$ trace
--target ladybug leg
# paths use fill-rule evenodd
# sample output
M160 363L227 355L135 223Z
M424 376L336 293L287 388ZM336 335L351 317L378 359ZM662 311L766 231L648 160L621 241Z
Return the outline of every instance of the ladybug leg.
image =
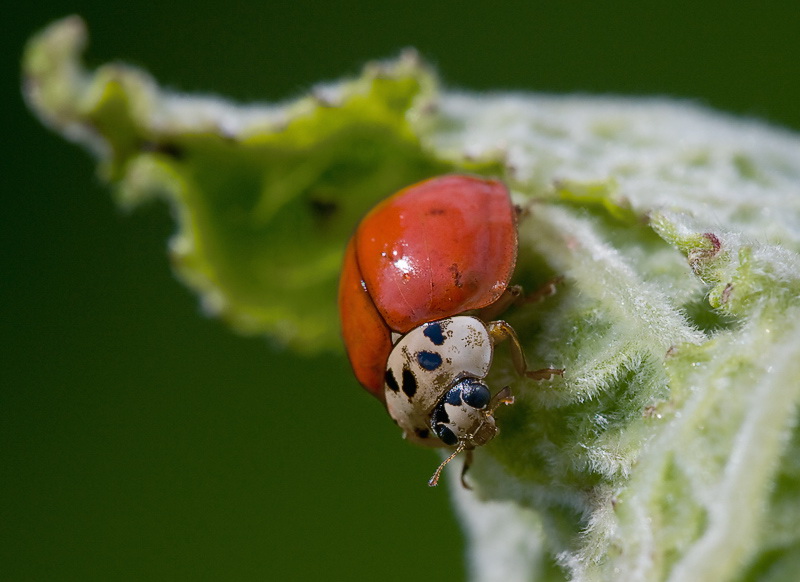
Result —
M507 386L502 389L491 399L487 413L488 415L492 415L497 408L502 404L510 405L514 403L515 399L509 386Z
M492 398L485 412L485 416L492 416L495 410L501 405L510 405L514 403L515 399L511 392L510 387L506 386L495 395ZM465 458L463 463L460 480L462 485L465 489L472 490L472 488L467 482L465 478L468 471L473 461L473 447L466 448Z
M467 449L462 468L460 479L462 487L468 490L472 490L472 487L468 483L465 478L468 471L472 463L473 459L473 449Z
M556 276L547 281L534 292L521 298L514 303L517 305L521 305L533 303L537 303L553 295L557 292L557 285L563 281L564 277L562 276Z
M524 299L523 294L523 288L519 285L513 285L506 288L502 295L493 303L477 311L477 316L484 321L492 321L498 317L513 305Z
M466 441L461 440L459 443L455 451L444 460L438 467L431 478L429 479L428 484L431 488L437 486L441 473L445 466L460 453L465 449L467 445Z
M508 286L499 299L492 304L477 311L478 317L484 321L491 321L498 317L512 306L516 306L537 303L555 294L557 290L557 285L563 281L563 276L558 276L549 280L531 294L524 295L523 288L519 285Z
M505 321L499 320L497 321L489 322L487 326L490 336L495 344L505 340L510 340L510 346L513 365L519 375L538 380L548 379L555 375L563 376L564 369L548 368L528 371L525 356L518 338L513 328Z

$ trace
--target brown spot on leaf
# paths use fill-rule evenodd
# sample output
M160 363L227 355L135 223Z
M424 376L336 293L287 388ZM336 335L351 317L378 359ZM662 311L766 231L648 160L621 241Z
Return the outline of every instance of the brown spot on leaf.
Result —
M322 220L326 220L335 214L338 209L338 204L334 202L315 198L310 198L309 203L313 215Z
M729 282L723 290L721 296L721 302L722 304L726 304L728 302L733 289L733 284Z
M140 149L145 152L159 153L170 157L176 160L182 160L185 156L185 152L181 147L174 143L166 142L157 142L148 140L142 142L140 145Z

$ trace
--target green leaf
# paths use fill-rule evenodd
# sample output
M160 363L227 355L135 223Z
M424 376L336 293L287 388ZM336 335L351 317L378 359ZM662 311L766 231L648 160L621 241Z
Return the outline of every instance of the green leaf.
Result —
M336 287L343 248L357 219L376 201L408 183L449 170L449 166L424 151L408 120L424 116L434 93L434 77L411 52L393 63L369 65L360 79L317 88L312 95L283 106L237 106L215 98L181 96L162 90L145 72L113 63L88 74L77 61L86 39L81 20L73 17L51 26L31 42L25 56L25 88L29 104L46 123L88 147L99 156L101 177L114 185L121 205L135 206L156 195L169 201L178 220L178 231L169 244L177 274L200 294L209 313L223 315L239 332L267 333L302 350L339 347L335 305Z
M336 283L342 250L359 217L380 198L423 177L451 171L475 172L504 178L522 209L517 281L532 290L557 274L564 279L555 298L508 312L533 367L565 367L565 377L538 383L516 378L506 349L499 347L490 379L494 386L510 385L518 402L497 412L501 435L477 452L469 490L463 489L452 466L451 491L470 541L469 557L474 580L645 580L706 581L793 580L800 565L800 432L797 421L800 369L800 138L784 131L673 101L524 95L478 95L441 91L432 72L413 54L366 67L358 79L317 87L310 96L278 106L232 104L221 99L170 94L139 70L114 64L87 73L78 62L86 34L79 18L58 22L31 41L25 56L25 93L32 108L45 123L91 150L122 205L134 206L156 196L169 201L179 225L169 247L179 276L198 292L210 313L222 315L239 331L267 334L304 351L338 346Z

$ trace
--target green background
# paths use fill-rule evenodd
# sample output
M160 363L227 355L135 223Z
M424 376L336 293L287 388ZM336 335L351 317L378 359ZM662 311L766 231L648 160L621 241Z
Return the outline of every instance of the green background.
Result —
M243 102L283 100L303 93L319 81L357 74L365 60L396 55L403 46L414 46L438 67L446 85L468 89L666 95L696 100L717 108L800 129L799 8L795 2L762 3L759 8L724 2L481 3L417 1L381 2L206 3L182 1L150 4L40 2L29 8L6 8L3 33L4 201L0 231L2 238L3 361L0 388L0 580L190 579L195 580L416 579L457 580L464 577L463 540L443 486L433 491L424 485L438 459L430 452L407 446L379 406L355 384L342 353L302 359L259 338L240 338L201 314L196 298L172 277L164 246L174 227L165 206L155 203L129 216L114 206L88 155L42 127L25 109L20 98L18 64L25 38L55 18L79 12L89 24L89 64L119 59L147 68L162 84L184 91L217 93Z

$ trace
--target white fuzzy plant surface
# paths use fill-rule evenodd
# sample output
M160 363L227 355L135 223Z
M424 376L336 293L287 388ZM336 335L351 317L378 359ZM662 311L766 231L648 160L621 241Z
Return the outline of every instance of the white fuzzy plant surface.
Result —
M334 298L343 248L357 220L378 200L412 182L445 172L467 172L504 179L522 210L516 281L530 290L557 276L562 278L554 298L508 312L533 367L564 367L564 377L537 383L516 378L506 350L498 349L490 385L510 385L517 403L498 411L499 437L478 451L468 477L473 489L461 488L455 462L448 479L468 540L472 580L770 581L797 580L800 569L800 297L800 139L793 133L673 100L464 93L441 90L434 75L413 53L366 67L359 78L319 86L309 96L279 105L238 105L216 98L171 94L140 70L115 63L87 72L79 62L86 35L82 21L74 17L55 23L32 40L25 54L25 96L43 122L92 151L121 204L132 206L155 196L170 202L179 226L169 245L177 274L201 296L205 307L240 332L265 334L304 352L340 348Z

